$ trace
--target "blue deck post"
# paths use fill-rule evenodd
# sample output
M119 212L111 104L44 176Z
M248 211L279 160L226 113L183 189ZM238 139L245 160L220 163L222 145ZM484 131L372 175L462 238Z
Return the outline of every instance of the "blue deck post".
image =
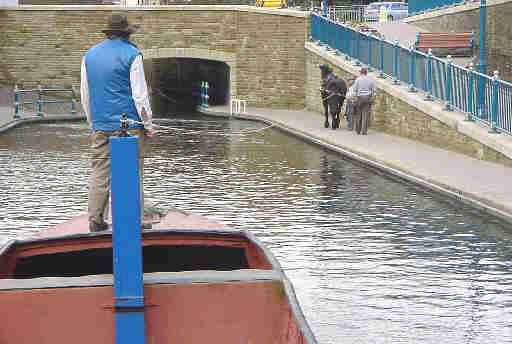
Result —
M20 97L19 90L16 84L14 87L14 119L16 120L20 119L19 107Z
M498 95L499 89L499 72L495 70L492 80L492 109L490 121L491 122L491 126L487 133L495 134L500 132L497 129L497 125L499 105L499 99Z
M139 180L138 147L138 137L110 137L111 166L112 213L113 221L113 253L115 320L115 344L145 344L145 336L142 254L141 239L141 218Z
M394 46L394 56L393 71L394 73L392 83L395 84L395 85L400 83L398 77L399 79L398 70L398 50L399 44L398 40L396 40Z
M36 100L37 106L37 115L40 115L38 116L43 117L42 104L42 90L41 85L38 85L38 87L36 91L37 95L37 102Z
M432 49L428 49L428 54L426 68L425 89L425 95L424 100L429 101L433 101L432 92Z
M473 63L471 63L469 67L468 83L467 100L467 105L468 109L467 109L465 121L474 121L473 114L473 108L474 79L473 67Z
M452 59L451 55L448 55L447 60L446 70L445 81L446 79L445 88L445 105L443 109L444 110L448 111L452 111L452 94L451 89L452 91Z

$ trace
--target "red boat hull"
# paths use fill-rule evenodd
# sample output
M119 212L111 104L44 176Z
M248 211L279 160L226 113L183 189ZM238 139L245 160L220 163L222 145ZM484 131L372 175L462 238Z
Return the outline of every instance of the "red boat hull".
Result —
M157 224L164 226L178 225L186 229L151 230L143 233L142 242L144 253L144 312L147 343L184 343L261 344L265 343L286 344L316 343L297 303L292 287L275 259L250 233L234 231L199 216L172 212ZM109 270L95 270L94 266L111 248L111 233L79 234L86 224L86 218L81 217L42 233L40 239L10 242L0 250L0 343L76 344L114 343L114 297L113 278ZM172 255L178 250L184 252L186 261L193 259L194 263L183 271ZM225 264L234 257L236 262L231 267ZM204 252L204 257L197 257L198 247ZM209 268L218 261L223 268ZM65 264L72 261L74 265L70 267ZM208 252L221 252L210 256Z

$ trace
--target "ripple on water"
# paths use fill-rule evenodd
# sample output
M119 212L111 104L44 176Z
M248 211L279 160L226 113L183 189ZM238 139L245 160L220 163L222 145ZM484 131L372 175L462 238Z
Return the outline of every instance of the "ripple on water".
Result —
M235 228L251 230L276 256L294 285L299 301L310 324L320 343L440 343L447 344L512 342L512 276L511 272L512 244L509 226L463 205L413 186L398 183L337 155L271 129L252 134L244 133L264 126L255 122L217 119L188 116L159 123L170 127L152 140L150 152L146 159L145 191L163 204L208 216ZM88 131L86 124L74 122L19 127L3 135L4 146L0 150L0 163L4 166L0 186L0 241L29 236L40 230L86 211L88 163L87 157Z

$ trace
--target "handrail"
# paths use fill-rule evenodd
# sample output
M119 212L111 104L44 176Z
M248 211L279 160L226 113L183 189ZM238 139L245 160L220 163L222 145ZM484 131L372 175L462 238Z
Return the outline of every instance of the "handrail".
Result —
M311 13L311 40L332 50L339 54L345 55L346 60L354 59L356 65L366 65L369 69L374 70L383 78L392 77L394 84L408 84L410 92L423 92L426 100L434 100L443 102L446 110L452 110L464 113L468 121L478 121L490 127L489 133L505 133L512 136L512 84L499 79L499 74L497 70L492 77L475 71L471 68L466 68L433 56L431 50L426 54L415 49L414 46L408 47L359 31L352 27L315 13Z
M409 0L408 5L409 15L420 14L426 12L435 11L444 8L453 7L479 1L480 0L438 0L434 1L416 0Z
M14 91L14 119L17 120L21 119L20 111L20 107L24 105L30 105L37 106L36 114L41 117L44 117L43 106L46 104L71 104L71 115L77 115L76 106L76 93L74 88L43 88L39 86L35 89L19 89L15 84ZM71 92L71 99L43 99L43 94L52 93L61 93L64 92ZM29 101L21 100L21 94L32 94L34 97Z

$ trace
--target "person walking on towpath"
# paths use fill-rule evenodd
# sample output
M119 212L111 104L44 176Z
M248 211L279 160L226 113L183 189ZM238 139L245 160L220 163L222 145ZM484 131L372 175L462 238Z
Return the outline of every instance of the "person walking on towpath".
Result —
M91 173L89 179L88 204L89 227L91 232L106 230L108 226L105 220L108 216L108 202L110 194L110 167L109 136L117 136L120 132L120 120L123 114L130 120L145 123L143 124L128 122L128 133L138 136L139 150L139 169L141 204L141 216L143 212L143 163L145 138L150 138L155 134L152 125L152 114L144 72L142 55L135 45L130 41L130 35L136 31L138 27L130 25L126 13L112 13L108 19L108 27L102 31L107 36L105 40L89 49L82 60L81 71L81 98L82 106L92 130L90 147ZM149 228L148 224L142 227Z
M371 112L371 106L374 102L376 93L375 82L373 78L367 75L367 68L362 67L360 71L360 75L355 81L354 87L357 98L357 109L359 116L356 122L356 130L357 134L367 135L367 132L370 120Z
M358 116L357 107L356 105L357 99L355 91L355 78L351 76L348 80L348 85L349 87L347 92L346 97L345 109L344 114L347 120L347 129L351 131L354 129L354 124L356 120L357 122Z

